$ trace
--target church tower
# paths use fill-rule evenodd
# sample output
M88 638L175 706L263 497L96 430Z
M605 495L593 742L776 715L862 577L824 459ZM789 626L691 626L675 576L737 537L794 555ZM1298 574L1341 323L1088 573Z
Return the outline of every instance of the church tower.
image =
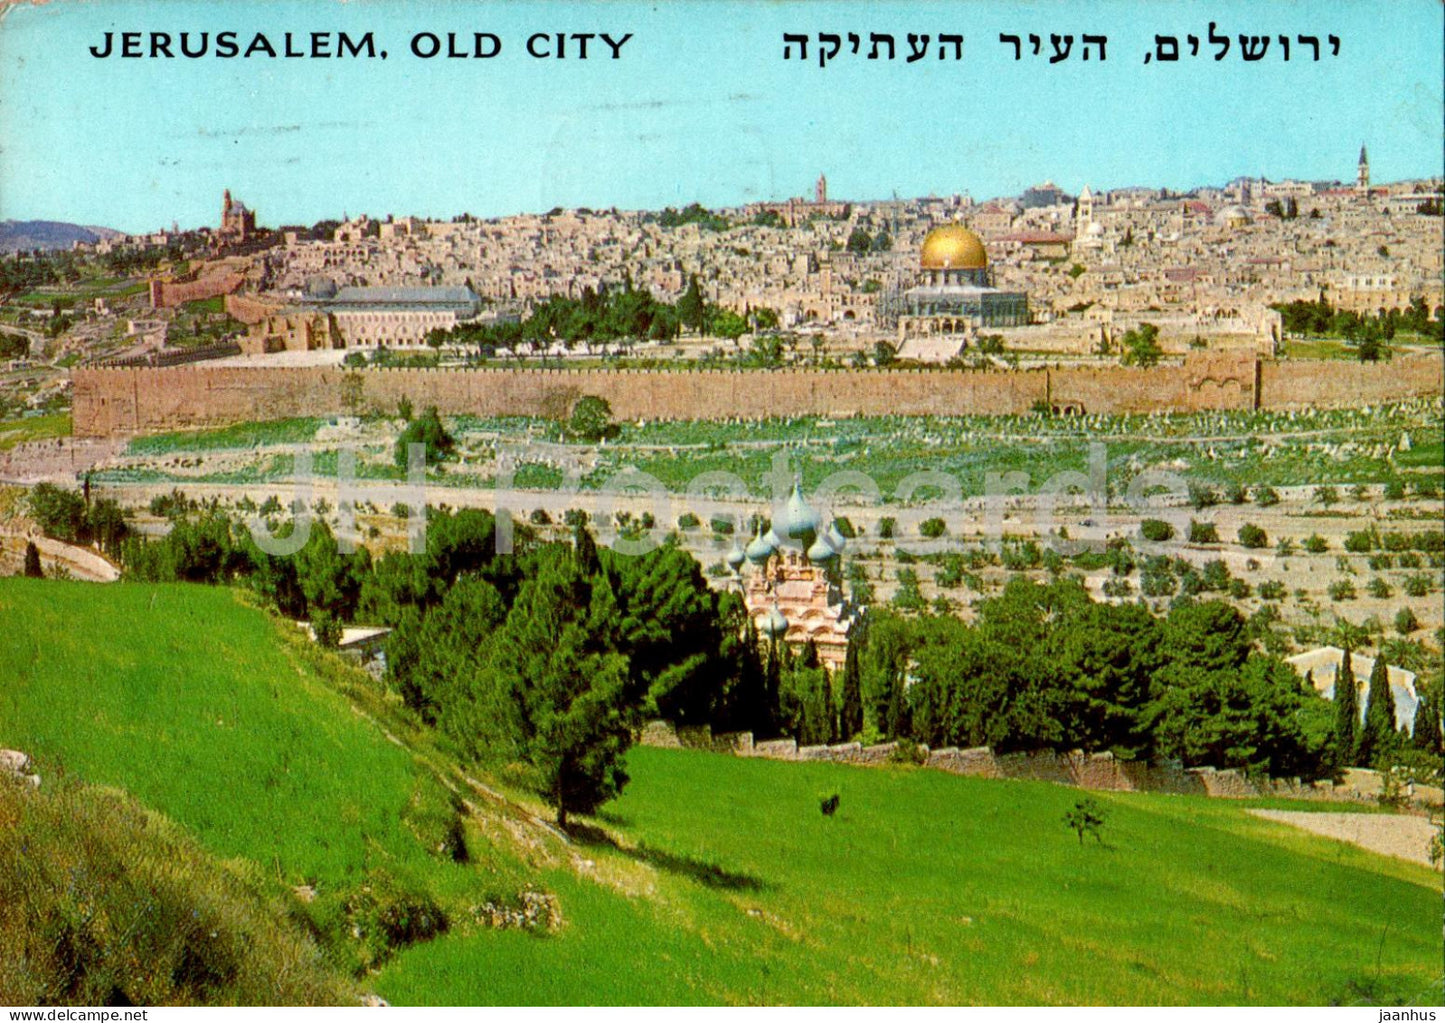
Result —
M1366 148L1362 143L1357 169L1356 192L1362 195L1368 195L1370 187L1370 168Z
M1089 233L1089 229L1093 223L1094 197L1087 183L1077 198L1076 231L1076 238L1084 238Z

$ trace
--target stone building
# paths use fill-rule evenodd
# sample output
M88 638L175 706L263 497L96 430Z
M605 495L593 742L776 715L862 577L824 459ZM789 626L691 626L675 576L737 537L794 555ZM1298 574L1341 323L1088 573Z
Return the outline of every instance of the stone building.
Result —
M986 249L978 235L957 223L934 228L924 239L919 260L922 282L887 301L889 311L898 324L900 340L915 335L971 332L980 328L1011 327L1030 323L1027 292L1007 291L994 287Z
M333 320L342 347L411 346L422 344L431 330L448 330L476 316L480 307L478 296L465 286L415 287L374 286L313 289L303 305L325 314Z
M741 582L745 606L761 637L786 643L796 653L812 642L821 665L830 671L840 671L845 663L849 631L858 614L845 599L838 581L837 563L846 542L833 524L821 531L821 520L795 485L788 499L765 534L760 527L746 548L735 545L726 560L736 573L749 563L753 569Z
M255 212L247 208L244 204L234 200L228 189L223 192L223 200L221 220L218 237L221 242L244 242L256 234Z

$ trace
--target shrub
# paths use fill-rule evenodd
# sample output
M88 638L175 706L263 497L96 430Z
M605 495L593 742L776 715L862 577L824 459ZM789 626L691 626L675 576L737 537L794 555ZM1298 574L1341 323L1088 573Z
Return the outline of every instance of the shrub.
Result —
M1350 494L1353 501L1362 502L1369 498L1369 489L1364 483L1357 483L1351 487Z
M1207 485L1196 483L1188 483L1188 498L1194 510L1200 510L1218 504L1218 495L1214 489Z
M613 413L610 405L605 399L590 395L584 395L577 400L572 409L568 422L568 431L574 436L584 440L596 442L616 435L618 431L613 421Z
M1394 618L1394 628L1400 635L1409 635L1420 627L1419 621L1412 609L1407 606L1399 609Z
M878 529L878 534L880 538L889 539L895 536L897 526L896 519L892 517L884 517L879 520Z
M932 517L921 522L919 528L920 534L926 539L938 539L947 534L947 525L941 517Z
M1328 543L1324 538L1317 534L1313 534L1303 542L1303 547L1308 553L1315 554L1325 553L1328 549Z
M1237 483L1232 483L1225 488L1224 497L1226 502L1233 505L1240 505L1245 503L1248 499L1248 495L1245 487Z
M1188 531L1188 542L1194 544L1210 544L1220 542L1215 524L1191 520Z
M1339 502L1339 497L1338 492L1334 486L1326 485L1322 485L1315 488L1313 496L1314 501L1327 507Z
M1102 843L1101 831L1106 822L1104 809L1092 798L1086 798L1077 802L1073 808L1064 815L1063 821L1068 828L1076 832L1080 845L1082 845L1086 833L1092 835L1098 842Z
M689 530L697 528L700 524L700 520L698 516L691 512L686 512L677 518L677 523L678 527L683 530Z
M1144 540L1152 542L1165 542L1171 540L1175 534L1174 526L1166 521L1158 519L1145 519L1140 522L1140 534Z
M1253 492L1254 502L1260 507L1270 507L1278 504L1280 500L1278 493L1274 488L1266 485L1255 487Z
M1367 553L1375 549L1379 542L1378 534L1372 529L1350 531L1346 536L1343 547L1346 551L1354 553Z
M1397 479L1387 482L1384 488L1383 495L1386 500L1403 500L1406 495L1404 483Z
M1269 541L1265 529L1250 523L1246 523L1238 530L1238 540L1241 545L1250 549L1262 549L1268 546Z
M1270 580L1259 584L1258 594L1261 599L1269 601L1280 601L1284 599L1287 591L1284 582L1277 580Z
M1276 555L1282 558L1292 556L1295 552L1295 547L1292 539L1287 537L1280 539L1276 545Z
M1353 582L1347 579L1341 579L1330 584L1327 591L1330 599L1337 602L1356 599L1357 595Z
M1232 577L1227 565L1224 561L1215 559L1205 563L1201 572L1202 585L1205 589L1216 592L1226 592L1231 584Z
M1392 594L1392 589L1383 577L1375 576L1369 583L1367 589L1371 596L1380 599L1388 599Z
M1426 597L1433 591L1433 582L1430 576L1422 574L1407 576L1403 583L1403 588L1406 594L1412 597Z
M1428 477L1419 477L1412 481L1411 488L1416 496L1423 498L1434 498L1440 495L1440 485L1436 480Z
M569 527L585 526L589 520L588 513L581 509L575 508L570 508L564 514L564 524Z
M1383 571L1388 570L1393 567L1395 560L1394 556L1390 554L1380 553L1370 555L1367 560L1369 568L1373 571Z
M544 509L539 508L533 510L530 515L530 522L534 525L547 525L551 524L551 518L548 512Z
M1251 587L1247 581L1239 578L1232 578L1229 583L1228 592L1233 599L1242 600L1249 598L1251 594Z
M849 519L843 516L835 516L831 522L839 534L846 539L854 539L857 534L856 528Z
M435 407L429 407L425 412L407 425L396 441L394 451L394 462L398 467L405 468L409 465L409 450L411 445L418 444L423 447L425 464L433 465L449 456L455 448L455 440L446 430Z
M83 787L64 780L39 790L0 781L0 923L0 1000L8 1005L355 1004L358 992L327 962L327 957L293 915L275 905L259 880L221 865L175 825L114 790Z
M732 518L722 517L715 517L710 520L709 525L713 532L722 535L732 535L736 529Z

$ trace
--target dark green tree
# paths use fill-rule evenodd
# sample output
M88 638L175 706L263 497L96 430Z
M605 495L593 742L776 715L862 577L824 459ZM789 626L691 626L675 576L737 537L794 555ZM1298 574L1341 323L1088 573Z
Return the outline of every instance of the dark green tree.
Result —
M1358 688L1353 670L1351 649L1347 646L1344 650L1341 664L1336 676L1334 691L1336 767L1341 768L1355 766L1358 743L1360 716L1358 702Z
M1395 727L1395 703L1388 677L1388 667L1383 656L1377 656L1369 680L1363 724L1358 738L1357 759L1362 766L1378 766L1387 764L1395 749L1397 738Z
M1438 687L1433 684L1420 684L1418 688L1419 698L1412 730L1411 744L1414 748L1436 756L1445 753L1445 744L1442 740L1441 708L1437 698Z
M394 459L396 465L403 468L408 465L410 444L422 444L426 465L433 465L450 455L456 443L442 422L437 409L433 406L428 408L405 427L395 444Z
M585 394L574 403L568 422L568 432L581 439L596 442L615 435L618 430L613 420L613 413L609 402L602 398Z
M24 553L24 576L28 578L43 578L44 575L38 549L33 541L27 541Z
M624 759L640 720L644 695L633 683L627 657L610 643L618 613L615 597L604 576L584 577L572 552L563 547L543 551L535 574L526 580L492 648L497 698L510 701L520 758L534 769L537 792L556 810L558 824L565 827L571 813L592 813L600 804L618 795L628 780Z
M676 305L676 315L683 326L695 331L701 331L706 321L706 304L695 274L689 278L688 287Z
M841 691L840 725L841 739L851 740L863 731L863 708L861 686L861 670L859 662L858 643L850 642L847 648L843 670Z

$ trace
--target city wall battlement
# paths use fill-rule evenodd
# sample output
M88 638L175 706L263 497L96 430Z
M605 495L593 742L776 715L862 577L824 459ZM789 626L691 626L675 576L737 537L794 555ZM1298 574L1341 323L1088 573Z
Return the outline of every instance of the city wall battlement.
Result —
M234 423L294 417L393 413L403 397L419 408L435 405L442 414L563 417L583 394L606 398L618 419L760 419L795 416L1024 414L1045 404L1059 412L1108 414L1162 411L1282 409L1347 405L1440 394L1445 386L1445 363L1439 354L1402 356L1389 363L1365 364L1343 361L1273 362L1245 352L1192 355L1181 364L1149 368L1055 367L1008 370L809 369L745 370L740 369L660 370L460 368L456 369L226 366L118 367L78 368L72 371L74 432L77 437L104 437L223 426Z

